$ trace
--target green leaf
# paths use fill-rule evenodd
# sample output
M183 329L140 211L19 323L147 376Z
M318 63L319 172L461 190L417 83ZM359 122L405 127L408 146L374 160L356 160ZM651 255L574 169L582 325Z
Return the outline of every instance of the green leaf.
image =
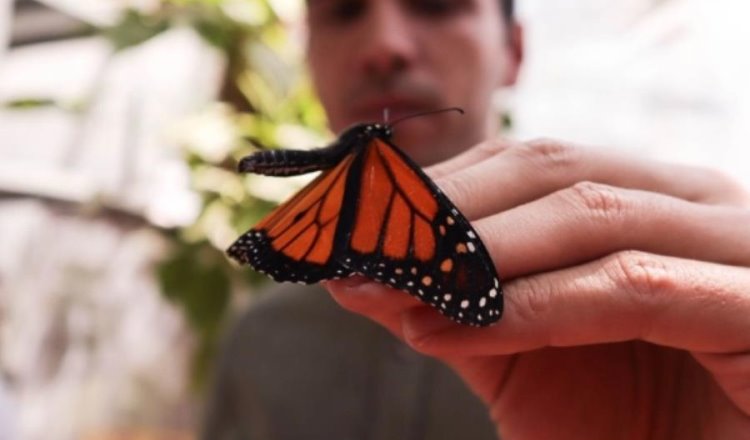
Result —
M4 102L3 107L10 109L30 109L52 107L60 107L59 103L55 100L51 98L37 98L32 97L28 98L21 98Z
M224 257L211 247L202 244L179 245L171 256L160 263L157 269L157 274L162 291L168 299L182 308L185 313L189 323L200 332L213 332L218 328L228 305L230 294L230 282L228 272L228 265Z
M119 23L111 27L101 29L99 32L111 42L117 51L132 47L142 43L167 30L170 24L167 17L159 16L147 16L134 9L127 9Z

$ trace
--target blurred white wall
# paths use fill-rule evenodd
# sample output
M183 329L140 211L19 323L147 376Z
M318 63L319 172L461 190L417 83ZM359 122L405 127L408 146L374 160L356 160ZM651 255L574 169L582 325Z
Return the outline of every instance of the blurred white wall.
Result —
M0 440L16 440L18 436L17 427L17 419L19 411L17 399L10 393L5 384L3 379L0 379Z
M29 97L53 98L64 106L84 106L84 113L56 106L21 110L0 109L0 268L0 440L77 440L128 428L188 429L197 423L189 373L193 343L182 313L164 300L153 276L154 265L164 253L164 242L146 223L168 226L191 221L198 206L188 188L188 172L170 132L171 127L202 108L215 97L224 64L220 56L190 29L174 28L137 47L116 53L102 38L90 37L25 45L0 52L0 102ZM5 0L0 0L0 24L9 24ZM0 27L0 43L6 36L7 27ZM115 210L97 210L102 205Z
M0 375L0 440L12 440L17 437L16 426L16 420L18 412L18 401L9 393L5 382L5 378ZM10 34L10 19L12 12L12 4L11 0L0 0L0 63L5 54Z
M527 58L522 80L514 97L517 137L554 137L602 147L623 149L635 155L719 168L750 184L750 57L746 56L750 48L750 2L743 0L633 0L610 2L595 0L519 0L521 16L526 25Z
M10 35L10 22L12 11L12 0L0 0L0 61L5 53Z

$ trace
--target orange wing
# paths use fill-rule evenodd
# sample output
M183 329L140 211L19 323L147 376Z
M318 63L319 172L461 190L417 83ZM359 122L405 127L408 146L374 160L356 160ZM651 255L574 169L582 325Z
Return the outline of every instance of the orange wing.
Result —
M498 320L502 313L502 295L495 267L484 246L468 221L419 167L393 145L380 138L374 138L363 152L363 159L356 196L346 196L356 207L344 221L352 221L344 266L353 272L358 272L392 287L407 291L456 321L472 325L487 325Z
M343 134L337 144L317 152L259 153L248 162L252 171L257 164L259 172L288 175L335 163L290 200L279 207L236 241L227 251L230 256L277 280L309 283L359 273L398 289L405 290L458 322L478 326L488 325L498 320L502 314L503 300L498 277L491 258L472 226L424 172L388 140L391 134L387 126L362 124L354 127Z
M238 238L226 251L230 256L242 263L249 264L261 273L265 273L275 280L313 283L325 279L345 275L343 268L332 258L335 235L339 220L347 179L354 156L350 154L334 167L325 171L289 200L277 208L249 231Z

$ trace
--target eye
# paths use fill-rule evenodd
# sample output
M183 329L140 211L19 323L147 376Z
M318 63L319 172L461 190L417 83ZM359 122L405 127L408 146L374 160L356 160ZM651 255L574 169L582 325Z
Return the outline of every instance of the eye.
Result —
M413 12L429 17L441 18L450 16L462 11L469 6L469 0L413 0L408 3Z
M353 21L355 19L361 16L365 9L365 5L363 1L359 0L340 0L334 8L333 14L338 21L343 22Z
M309 2L309 13L311 19L325 23L336 24L345 24L354 21L363 15L366 9L366 2L363 0L319 0Z

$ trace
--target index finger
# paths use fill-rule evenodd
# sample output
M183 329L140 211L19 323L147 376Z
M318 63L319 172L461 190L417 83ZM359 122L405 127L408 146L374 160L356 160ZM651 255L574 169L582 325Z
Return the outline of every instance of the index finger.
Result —
M425 169L426 173L433 179L437 179L460 171L488 159L492 158L513 146L519 145L518 143L507 139L492 139L481 143L443 162L437 164Z
M601 183L623 188L638 189L665 194L685 200L709 204L746 205L748 201L748 194L736 181L715 170L639 159L619 153L606 152L600 149L585 148L553 140L540 140L526 143L520 146L505 145L494 154L478 161L471 161L484 155L488 146L480 146L476 152L470 151L440 167L436 167L436 183L469 219L477 219L524 204L583 181Z

